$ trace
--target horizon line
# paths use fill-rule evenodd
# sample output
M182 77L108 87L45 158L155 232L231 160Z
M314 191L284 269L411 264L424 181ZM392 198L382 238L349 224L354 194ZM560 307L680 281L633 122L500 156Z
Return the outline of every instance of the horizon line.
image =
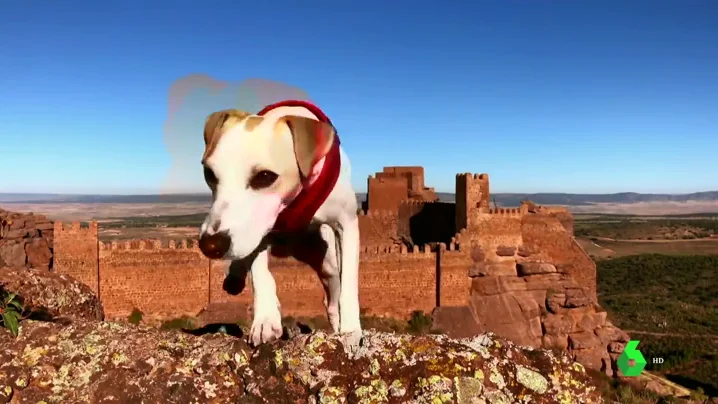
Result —
M37 195L60 196L162 196L185 195L204 195L211 196L210 192L184 191L182 192L142 193L93 193L71 192L64 193L56 192L0 192L0 195ZM701 191L673 193L661 192L638 192L632 191L585 193L583 192L559 192L553 191L543 192L489 192L493 195L526 195L549 194L584 195L611 195L626 194L649 195L669 195L673 196L698 194L707 193L718 193L718 190L707 190ZM435 190L436 193L449 194L455 195L456 191L445 191ZM355 191L355 193L367 194L367 191Z

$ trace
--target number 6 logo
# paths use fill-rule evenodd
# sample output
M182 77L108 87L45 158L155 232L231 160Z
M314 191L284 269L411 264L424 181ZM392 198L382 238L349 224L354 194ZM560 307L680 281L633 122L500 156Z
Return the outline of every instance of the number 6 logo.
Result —
M627 377L634 377L640 375L647 363L641 352L637 348L640 341L636 340L630 340L627 344L623 352L617 360L617 364L620 371ZM632 367L629 361L634 360L634 364Z

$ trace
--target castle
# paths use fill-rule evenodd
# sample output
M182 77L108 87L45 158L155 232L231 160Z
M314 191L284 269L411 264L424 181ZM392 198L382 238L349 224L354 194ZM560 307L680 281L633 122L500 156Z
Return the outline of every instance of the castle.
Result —
M465 334L492 331L521 344L568 349L585 365L610 372L615 354L610 345L626 336L606 321L606 313L596 304L596 267L592 260L573 238L573 218L565 208L537 206L527 201L517 208L491 208L488 174L456 174L456 203L439 202L434 189L424 186L424 167L386 167L368 179L368 196L359 217L361 237L360 272L360 302L363 315L407 318L415 309L434 314L435 325L448 333ZM185 315L195 316L203 310L223 311L232 317L251 317L252 290L249 286L237 295L226 293L224 263L205 259L194 240L164 243L158 240L98 241L98 224L92 221L86 229L77 222L68 225L56 220L51 234L44 232L53 246L53 268L55 272L69 275L88 285L101 298L107 318L127 317L135 308L146 314L169 318ZM275 278L283 316L324 316L323 290L314 271L294 259L271 257L270 269Z

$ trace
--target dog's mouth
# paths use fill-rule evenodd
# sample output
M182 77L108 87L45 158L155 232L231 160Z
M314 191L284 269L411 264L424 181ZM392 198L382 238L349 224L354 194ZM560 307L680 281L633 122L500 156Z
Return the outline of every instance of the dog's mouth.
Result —
M250 266L259 253L269 248L273 238L272 234L268 234L263 237L258 245L248 254L240 256L234 254L233 243L231 244L229 249L227 252L221 259L233 261L239 261L245 264Z

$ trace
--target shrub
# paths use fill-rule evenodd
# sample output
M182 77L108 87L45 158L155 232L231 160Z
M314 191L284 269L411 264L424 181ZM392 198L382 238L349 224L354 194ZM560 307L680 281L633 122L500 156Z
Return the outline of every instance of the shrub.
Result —
M169 320L163 322L159 327L164 330L193 329L197 328L196 327L196 322L194 318L187 316L182 316L182 317Z
M432 325L433 321L431 317L427 315L422 311L418 310L412 312L410 320L408 322L408 331L412 333L418 333L416 334L424 333L430 329Z
M141 322L143 318L143 313L139 310L140 309L134 308L131 313L128 317L127 319L129 323L136 325L140 323Z
M8 293L3 290L0 290L0 322L4 328L7 328L14 337L17 337L19 333L19 323L23 318L22 316L24 309L23 305L17 297L15 293Z

